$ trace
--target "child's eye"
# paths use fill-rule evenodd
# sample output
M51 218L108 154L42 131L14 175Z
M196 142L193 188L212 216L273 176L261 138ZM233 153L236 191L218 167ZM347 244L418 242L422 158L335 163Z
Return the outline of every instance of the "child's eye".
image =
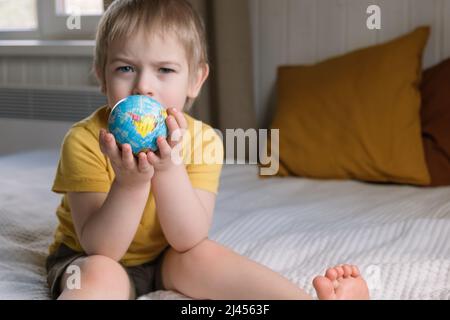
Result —
M116 70L123 73L134 72L134 68L130 66L120 66L122 67L118 67Z
M164 74L176 72L172 69L168 68L161 68L160 67L159 72Z

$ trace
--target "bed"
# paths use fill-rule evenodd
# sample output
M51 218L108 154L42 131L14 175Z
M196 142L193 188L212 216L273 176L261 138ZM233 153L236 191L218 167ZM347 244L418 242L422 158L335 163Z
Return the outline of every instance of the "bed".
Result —
M371 184L353 181L326 181L298 178L258 178L256 165L225 165L222 173L220 189L210 238L282 274L314 296L311 280L314 276L324 272L325 267L345 262L357 264L368 282L372 299L450 299L450 186L431 189L405 186ZM0 157L0 299L49 299L45 279L44 261L56 222L55 210L61 196L49 192L58 158L58 150L41 150ZM157 291L140 297L138 299L188 299L188 297L172 291Z

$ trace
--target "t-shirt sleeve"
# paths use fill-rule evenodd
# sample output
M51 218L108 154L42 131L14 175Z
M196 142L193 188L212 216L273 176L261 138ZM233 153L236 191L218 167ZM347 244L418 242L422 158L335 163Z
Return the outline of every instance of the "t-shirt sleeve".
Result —
M191 149L190 158L185 159L187 172L191 183L194 188L205 190L217 194L219 186L221 172L223 161L223 142L219 135L210 127L205 125L203 128L203 135L202 139L199 135L191 141L193 146ZM200 158L199 155L203 155Z
M83 127L72 127L64 138L60 153L60 157L54 182L52 187L52 191L57 193L76 192L108 192L111 184L108 171L107 158L101 152L98 139L92 132Z

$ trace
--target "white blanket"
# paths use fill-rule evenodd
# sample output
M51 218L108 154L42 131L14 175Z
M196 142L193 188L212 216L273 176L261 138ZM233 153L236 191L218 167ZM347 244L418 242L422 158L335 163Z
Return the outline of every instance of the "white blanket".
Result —
M323 273L326 267L342 263L358 264L368 281L372 299L450 299L450 187L432 189L404 186L378 185L349 181L324 181L296 178L278 178L258 179L256 166L230 165L224 167L210 238L280 273L311 294L315 295L311 283L314 276ZM0 299L49 299L45 279L44 262L56 223L55 210L61 197L50 192L58 157L58 152L52 150L0 157ZM171 291L156 291L139 299L187 299L187 297Z

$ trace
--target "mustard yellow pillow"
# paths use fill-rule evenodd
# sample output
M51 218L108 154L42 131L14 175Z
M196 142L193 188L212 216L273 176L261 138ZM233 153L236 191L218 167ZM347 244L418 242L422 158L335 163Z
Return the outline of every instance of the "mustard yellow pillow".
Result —
M280 166L279 175L292 175L315 178L330 179L355 179L367 181L390 182L425 185L431 181L426 166L421 136L420 117L420 93L418 88L421 75L422 54L429 35L429 27L421 27L408 34L386 43L359 50L309 66L283 66L278 69L277 90L277 108L271 128L280 128Z

